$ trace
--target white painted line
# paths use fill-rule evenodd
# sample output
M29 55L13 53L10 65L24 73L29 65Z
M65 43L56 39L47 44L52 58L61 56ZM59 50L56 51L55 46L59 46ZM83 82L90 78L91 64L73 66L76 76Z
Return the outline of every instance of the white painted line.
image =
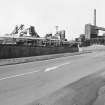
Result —
M17 77L19 77L27 75L32 74L36 72L40 72L38 71L32 71L34 72L29 72L21 74L9 76L5 77L0 79L0 81L3 80L9 79Z
M45 69L45 73L46 72L59 68L56 66L55 66L53 67L52 67Z
M71 62L68 62L55 66L47 68L46 68L44 72L48 72L49 71L54 70L65 65L71 64L69 63Z
M0 81L13 78L25 76L31 74L38 72L40 71L33 71L31 72L23 73L21 74L8 76L0 79ZM55 66L45 69L45 72L57 69L58 68L65 65L70 64L70 62L68 62Z

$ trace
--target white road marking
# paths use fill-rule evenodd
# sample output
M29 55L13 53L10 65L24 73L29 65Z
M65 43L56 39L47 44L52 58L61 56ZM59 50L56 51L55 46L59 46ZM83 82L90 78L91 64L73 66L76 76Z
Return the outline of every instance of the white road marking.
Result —
M14 78L24 76L35 73L41 71L39 70L37 71L35 71L24 73L21 74L8 76L0 79L0 81L3 80ZM70 64L70 62L68 62L55 66L45 69L45 71L43 72L45 72L57 69L58 68L65 65Z
M40 72L38 71L32 71L34 72L29 72L16 75L8 76L0 79L0 81L3 80L9 79L17 77L19 77L27 75L32 74L36 72Z
M57 69L58 68L62 66L70 64L70 62L68 62L55 66L45 69L45 73L46 72Z

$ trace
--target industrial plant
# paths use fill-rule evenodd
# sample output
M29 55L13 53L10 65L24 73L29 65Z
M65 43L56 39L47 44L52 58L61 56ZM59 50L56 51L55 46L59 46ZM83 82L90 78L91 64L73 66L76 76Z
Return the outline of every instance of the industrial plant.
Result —
M101 27L97 26L96 21L96 9L94 9L94 22L93 23L95 24L85 24L85 33L80 35L80 37L75 39L77 40L76 41L80 43L81 46L88 46L94 44L101 44L105 45L105 34L101 35L100 37L99 32L100 31L105 31L105 28L103 27Z
M23 24L19 25L16 25L14 29L10 34L6 34L6 36L4 37L0 37L0 57L1 59L5 58L9 58L26 57L30 56L45 55L49 54L64 53L73 52L77 52L79 51L78 44L79 46L80 47L85 46L89 46L93 44L101 44L105 45L105 34L104 34L101 36L99 36L99 31L105 31L105 28L97 26L96 21L96 9L94 9L94 24L85 24L85 33L80 35L80 36L73 41L68 41L65 37L66 30L58 30L59 26L56 26L56 33L54 35L51 33L47 34L43 37L40 37L40 36L37 32L34 26L31 26L27 27Z
M14 29L11 33L6 35L6 37L1 37L0 40L0 59L9 58L25 57L34 56L43 55L52 54L63 53L72 52L76 52L78 51L78 47L77 43L72 42L72 43L65 38L65 35L66 31L64 30L56 30L56 33L54 35L50 34L46 34L45 37L40 37L40 36L36 31L34 26L30 26L27 28L26 29L25 25L21 24L20 26L16 25Z

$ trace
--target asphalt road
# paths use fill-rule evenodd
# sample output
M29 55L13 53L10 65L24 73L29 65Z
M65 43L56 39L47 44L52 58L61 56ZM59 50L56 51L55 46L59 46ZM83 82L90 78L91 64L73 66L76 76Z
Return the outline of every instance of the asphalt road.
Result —
M32 102L43 97L52 93L60 89L65 86L74 82L86 76L96 72L99 71L103 70L105 67L105 53L104 51L98 52L95 52L78 55L72 56L63 57L49 60L34 62L25 63L21 64L11 65L4 66L0 66L0 105L24 105Z

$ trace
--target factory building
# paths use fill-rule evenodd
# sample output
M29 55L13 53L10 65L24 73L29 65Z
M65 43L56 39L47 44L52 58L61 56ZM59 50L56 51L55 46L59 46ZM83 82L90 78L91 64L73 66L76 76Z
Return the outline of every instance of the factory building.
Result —
M99 30L96 28L98 27L90 24L86 24L85 27L85 38L87 39L96 38L98 35Z

